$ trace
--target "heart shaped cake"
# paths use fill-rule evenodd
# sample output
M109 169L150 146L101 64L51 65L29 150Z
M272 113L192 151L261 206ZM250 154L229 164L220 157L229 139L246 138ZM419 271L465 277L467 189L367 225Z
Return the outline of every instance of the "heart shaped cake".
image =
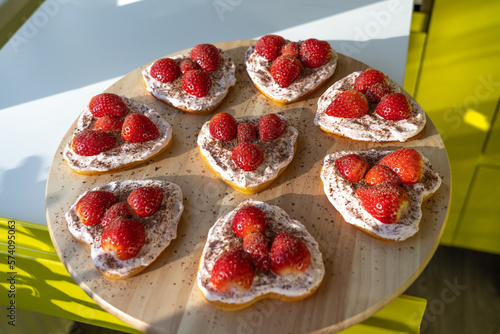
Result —
M228 93L230 88L235 85L235 64L227 53L211 44L198 44L189 53L168 58L159 59L142 71L143 78L147 89L153 96L170 106L185 112L196 114L208 114L217 108L222 102Z
M346 221L372 236L379 239L390 241L402 241L416 234L419 229L419 224L422 217L422 202L431 197L437 190L442 182L439 175L432 167L428 159L412 148L405 148L393 151L370 150L364 151L341 151L326 156L320 175L324 185L324 190L329 200Z
M281 208L259 201L249 199L241 203L238 207L216 221L209 231L206 244L201 255L197 277L198 286L207 300L220 308L231 310L242 309L261 299L274 298L290 301L301 300L313 294L321 284L325 271L321 253L316 241L308 232L303 224L293 219Z
M273 182L286 168L292 160L295 154L298 131L284 116L277 114L269 114L264 116L236 119L228 113L219 113L203 125L198 136L197 142L202 158L215 174L219 178L235 189L246 194L251 194L261 191Z
M113 172L130 168L160 154L170 146L172 139L172 127L155 111L146 105L126 97L108 93L104 93L93 97L88 106L80 115L74 135L63 151L63 157L68 166L76 173L87 175L95 175Z
M294 42L286 40L282 37L277 35L266 35L259 39L255 46L250 46L245 55L245 63L247 72L256 88L266 97L277 104L285 104L294 102L304 98L320 87L334 73L337 63L338 56L328 42L315 39L309 39L305 41Z
M401 87L382 72L373 69L369 69L363 72L355 72L338 81L326 90L318 100L318 106L314 121L315 125L319 126L325 132L360 141L379 142L403 142L416 137L422 132L426 123L426 116L424 111L418 103L411 97L403 93Z
M115 181L103 186L97 187L80 195L65 215L69 231L74 238L81 242L89 245L91 249L90 256L96 268L106 276L117 280L138 274L154 261L176 236L177 228L183 209L183 195L181 189L178 185L166 181L152 180L128 180L126 181Z

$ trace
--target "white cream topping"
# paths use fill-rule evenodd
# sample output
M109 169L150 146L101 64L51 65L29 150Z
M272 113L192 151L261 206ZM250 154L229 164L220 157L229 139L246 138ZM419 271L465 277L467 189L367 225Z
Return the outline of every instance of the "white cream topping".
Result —
M206 243L201 256L197 277L198 285L207 299L207 300L233 304L243 304L269 293L276 293L290 298L297 297L312 293L321 284L325 271L321 253L317 242L307 231L304 225L298 221L293 219L281 208L259 201L250 199L242 202L238 207L216 221L209 231ZM239 292L232 290L225 292L221 292L214 288L210 281L212 269L216 261L223 253L242 241L232 231L232 221L237 211L241 208L250 205L256 206L265 212L269 222L268 229L276 233L285 231L302 239L309 249L311 256L311 263L308 269L302 273L282 277L271 272L264 273L256 269L252 286L246 292Z
M332 57L329 63L316 69L304 69L305 73L289 86L284 88L274 81L270 73L270 69L272 62L259 55L255 50L255 46L251 46L246 52L245 57L245 63L248 74L254 83L266 94L277 100L290 102L299 98L318 87L327 79L333 75L337 64L338 56L332 47Z
M363 208L359 199L355 194L355 190L362 185L361 181L356 184L346 180L336 168L334 163L336 159L342 156L355 153L360 155L373 164L392 151L381 151L373 149L366 151L344 151L336 152L325 157L323 167L321 171L321 176L324 186L324 191L330 201L338 212L340 212L346 222L374 233L382 238L394 241L402 241L412 236L418 232L422 213L421 205L424 198L436 192L441 183L441 179L439 175L432 167L428 159L423 156L423 170L421 182L413 185L402 185L409 197L409 203L402 213L400 218L395 224L385 224L374 218Z
M357 119L353 119L330 116L326 115L326 109L334 100L339 94L345 90L353 89L354 81L362 72L358 71L353 73L338 81L328 88L323 95L319 98L317 112L314 120L314 124L337 134L356 140L362 141L379 142L396 141L403 142L416 135L424 128L426 121L426 116L424 111L421 107L412 97L407 95L412 109L412 115L407 119L396 121L392 121L386 120L379 116L370 108L369 113ZM388 84L390 85L394 93L398 93L402 91L399 85L387 77Z
M157 112L146 105L137 102L124 96L120 96L125 103L129 108L131 113L139 113L148 117L156 126L159 132L159 136L155 139L144 143L130 143L119 138L120 134L117 132L117 145L111 149L94 156L81 156L74 152L72 148L72 139L66 146L63 153L63 157L71 168L83 171L96 171L101 172L111 170L133 162L146 160L160 151L171 141L172 135L172 126L161 117ZM75 135L86 130L93 130L93 126L95 119L87 107L82 113L79 118Z
M212 168L220 174L223 180L231 181L241 188L250 188L258 186L277 177L280 170L284 168L292 161L294 154L294 146L298 136L298 130L289 122L285 116L277 114L287 126L285 132L278 138L266 143L259 140L253 142L262 146L264 153L264 161L256 170L247 172L237 167L231 158L231 150L227 147L217 145L218 140L211 136L209 128L209 120L203 125L197 139L200 151L207 160ZM252 122L256 126L260 117L242 118L236 119L237 123ZM237 143L237 139L233 139L234 147Z
M145 227L146 241L138 255L133 258L123 261L118 259L113 252L105 252L101 247L101 236L104 229L99 225L87 226L82 224L76 212L76 204L87 192L81 194L65 215L69 231L74 237L91 246L91 251L90 255L95 266L113 275L126 276L140 268L150 265L170 243L176 236L177 228L183 209L183 196L181 188L177 185L166 181L154 180L129 180L125 181L115 181L103 186L97 187L89 191L100 190L114 192L119 201L126 201L126 197L134 189L145 186L161 188L165 196L158 212L147 218L139 218L134 215L131 219L139 220Z
M177 108L186 109L193 111L197 111L201 112L212 108L220 103L225 97L229 91L230 87L235 85L236 81L235 74L236 67L234 63L227 53L220 49L221 63L218 69L213 72L207 72L212 80L212 86L206 97L199 98L184 92L181 87L182 73L174 82L163 83L151 77L150 72L152 64L142 71L142 74L148 91L158 99L164 101ZM179 63L184 59L189 59L189 54L170 57Z

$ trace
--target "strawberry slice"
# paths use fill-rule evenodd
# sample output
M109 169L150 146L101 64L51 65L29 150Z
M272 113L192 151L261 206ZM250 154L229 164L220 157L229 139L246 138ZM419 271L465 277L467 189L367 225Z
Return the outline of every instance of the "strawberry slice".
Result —
M260 118L258 124L258 128L259 136L262 141L270 141L278 138L285 132L286 128L285 124L280 117L275 114L267 114Z
M257 130L255 126L251 123L239 123L237 127L237 138L239 143L248 142L253 142L257 137Z
M361 93L357 91L351 90L341 92L327 108L325 112L328 116L348 118L358 118L363 116L367 114L368 110L368 102L365 96Z
M209 124L209 130L211 135L215 138L222 141L227 142L232 140L236 136L237 132L237 124L235 118L230 114L225 112L221 112L213 116Z
M423 159L419 152L413 149L409 148L404 148L392 152L387 155L380 160L376 165L383 165L388 167L392 169L399 177L402 183L407 184L414 184L420 182L422 176L423 166Z
M155 139L159 136L159 132L155 124L146 116L142 114L133 113L128 115L125 119L122 128L121 136L123 140L134 143L145 142L150 141Z
M382 183L391 183L396 184L400 183L399 176L390 168L386 166L382 165L377 165L368 170L365 176L365 182L370 185L374 185Z
M104 216L107 209L117 202L115 195L113 193L105 191L91 191L86 194L77 202L76 207L76 212L82 223L87 226L95 225L100 223Z
M338 171L348 180L355 183L361 181L367 171L370 167L368 162L364 158L359 155L355 154L350 154L341 157L335 160L335 165Z
M232 225L232 229L235 235L244 238L248 235L252 233L259 232L263 233L267 229L268 225L268 221L266 216L264 212L260 209L254 206L248 206L240 209L235 215L233 219Z
M182 81L182 89L187 93L196 97L202 98L206 96L210 90L212 86L212 82L210 77L205 71L201 70L191 70L184 74Z
M253 171L257 169L262 163L264 159L264 156L262 148L256 144L247 142L238 144L233 150L232 153L232 159L235 164L240 168L245 171Z
M270 70L270 74L274 81L278 83L283 89L291 85L296 79L300 77L302 70L299 60L295 58L288 56L280 56L273 61Z
M170 58L163 58L154 62L151 68L150 73L152 77L159 81L163 83L168 83L173 81L179 76L180 72L179 66L177 65L176 61Z
M100 223L102 227L106 227L112 223L115 220L119 218L129 218L133 215L128 204L124 202L120 202L120 203L113 204L105 213Z
M270 251L271 265L271 270L280 276L286 276L304 272L310 266L311 258L309 249L302 240L286 232L279 232L273 240Z
M366 93L369 87L378 83L387 83L386 75L382 72L374 69L368 69L360 74L355 80L354 85L354 89L362 93Z
M141 187L132 191L127 198L127 202L130 206L132 210L137 216L142 217L148 217L152 215L157 212L159 208L162 203L164 195L161 189L153 187Z
M201 69L199 65L194 61L190 59L186 59L182 61L179 66L182 74L186 74L189 71L193 70L197 70Z
M119 118L110 116L104 116L102 117L97 119L95 123L95 129L101 132L108 132L121 131L123 124L123 123Z
M82 156L94 156L111 149L116 145L116 140L108 134L95 130L86 130L76 135L73 139L72 144L72 148L75 153Z
M375 111L378 115L387 120L397 121L409 118L411 116L412 110L407 97L401 93L392 93L384 97L376 107Z
M378 83L373 85L368 88L365 94L367 99L370 103L376 103L380 102L383 98L384 97L389 94L392 93L392 89L389 85L382 83Z
M129 111L129 109L120 96L110 93L103 93L95 96L90 100L89 106L89 110L95 118L99 118L104 116L121 117L125 116Z
M117 258L122 261L132 258L139 254L140 251L144 245L145 241L145 228L140 222L130 219L117 219L110 225L105 228L102 234L101 241L101 247L106 252L114 252Z
M258 269L262 271L268 271L270 268L269 241L262 233L257 232L245 235L243 242L243 249L248 255L253 265Z
M211 72L216 71L219 67L221 60L220 52L218 48L211 44L201 44L194 46L190 53L190 58L198 64L203 70L207 72Z
M250 260L242 248L238 247L230 250L221 255L216 261L211 272L211 283L216 289L222 292L226 292L234 289L240 292L244 292L250 288L253 282L254 273L254 269Z
M400 217L402 212L408 204L409 199L405 190L397 185L388 183L384 183L373 186L358 188L356 194L360 200L363 208L374 218L385 224L395 224Z
M332 50L330 45L328 42L315 39L308 39L302 43L300 47L300 60L306 68L317 68L322 66L326 64L331 60L332 56Z
M281 54L284 56L289 56L291 57L298 58L300 54L300 46L298 43L294 42L288 42L288 43L284 45L281 51Z
M283 37L276 35L265 35L258 40L255 47L256 52L261 56L270 61L274 60L280 55L282 46L285 44L285 40Z

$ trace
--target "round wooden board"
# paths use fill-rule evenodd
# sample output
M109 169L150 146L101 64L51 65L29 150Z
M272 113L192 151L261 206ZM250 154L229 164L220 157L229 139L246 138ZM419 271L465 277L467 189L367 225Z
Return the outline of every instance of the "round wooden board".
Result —
M237 65L237 83L216 112L226 111L237 117L283 112L299 130L298 148L294 159L283 174L267 189L255 195L245 195L237 192L215 177L204 164L197 149L196 139L201 125L213 116L188 115L166 106L147 92L142 80L141 71L146 65L132 72L111 86L107 91L122 94L151 106L174 126L173 146L159 156L130 170L99 176L84 176L73 173L65 164L62 157L63 148L72 136L77 121L62 139L49 173L46 192L46 206L49 231L59 256L73 278L85 292L107 311L140 330L153 333L231 333L235 332L268 333L294 333L341 330L368 318L402 293L417 277L429 261L438 245L447 218L451 184L447 153L438 132L429 119L421 138L401 144L380 144L357 142L324 133L313 123L317 99L331 84L354 71L366 69L366 65L341 54L334 76L321 88L306 100L283 106L275 105L258 92L247 75L243 63L245 50L256 41L234 41L215 44L228 52ZM241 311L223 311L205 301L196 284L198 262L209 229L217 218L227 213L246 198L255 198L281 207L292 217L302 222L320 245L326 268L325 278L317 292L307 299L297 302L284 302L277 300L263 300ZM112 280L101 275L91 263L89 247L76 241L67 230L64 214L80 194L94 187L118 180L154 178L174 182L183 189L185 209L179 225L177 238L151 266L137 276L123 280ZM325 155L339 150L396 147L416 147L426 155L444 180L434 197L423 204L423 216L418 234L406 241L397 243L379 241L347 224L326 198L319 175Z

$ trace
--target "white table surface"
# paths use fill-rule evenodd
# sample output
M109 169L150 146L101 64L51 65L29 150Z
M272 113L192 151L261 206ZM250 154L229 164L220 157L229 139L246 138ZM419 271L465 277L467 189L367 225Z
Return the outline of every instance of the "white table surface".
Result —
M150 61L180 50L191 48L196 44L245 39L256 39L266 34L279 34L290 40L301 40L315 38L329 41L335 50L381 70L402 85L404 77L412 9L412 1L399 0L379 1L357 0L350 1L308 0L287 1L283 0L264 1L250 0L184 0L174 1L152 0L46 0L0 51L0 216L46 225L45 210L45 187L50 164L61 139L92 96L101 92L122 76Z

